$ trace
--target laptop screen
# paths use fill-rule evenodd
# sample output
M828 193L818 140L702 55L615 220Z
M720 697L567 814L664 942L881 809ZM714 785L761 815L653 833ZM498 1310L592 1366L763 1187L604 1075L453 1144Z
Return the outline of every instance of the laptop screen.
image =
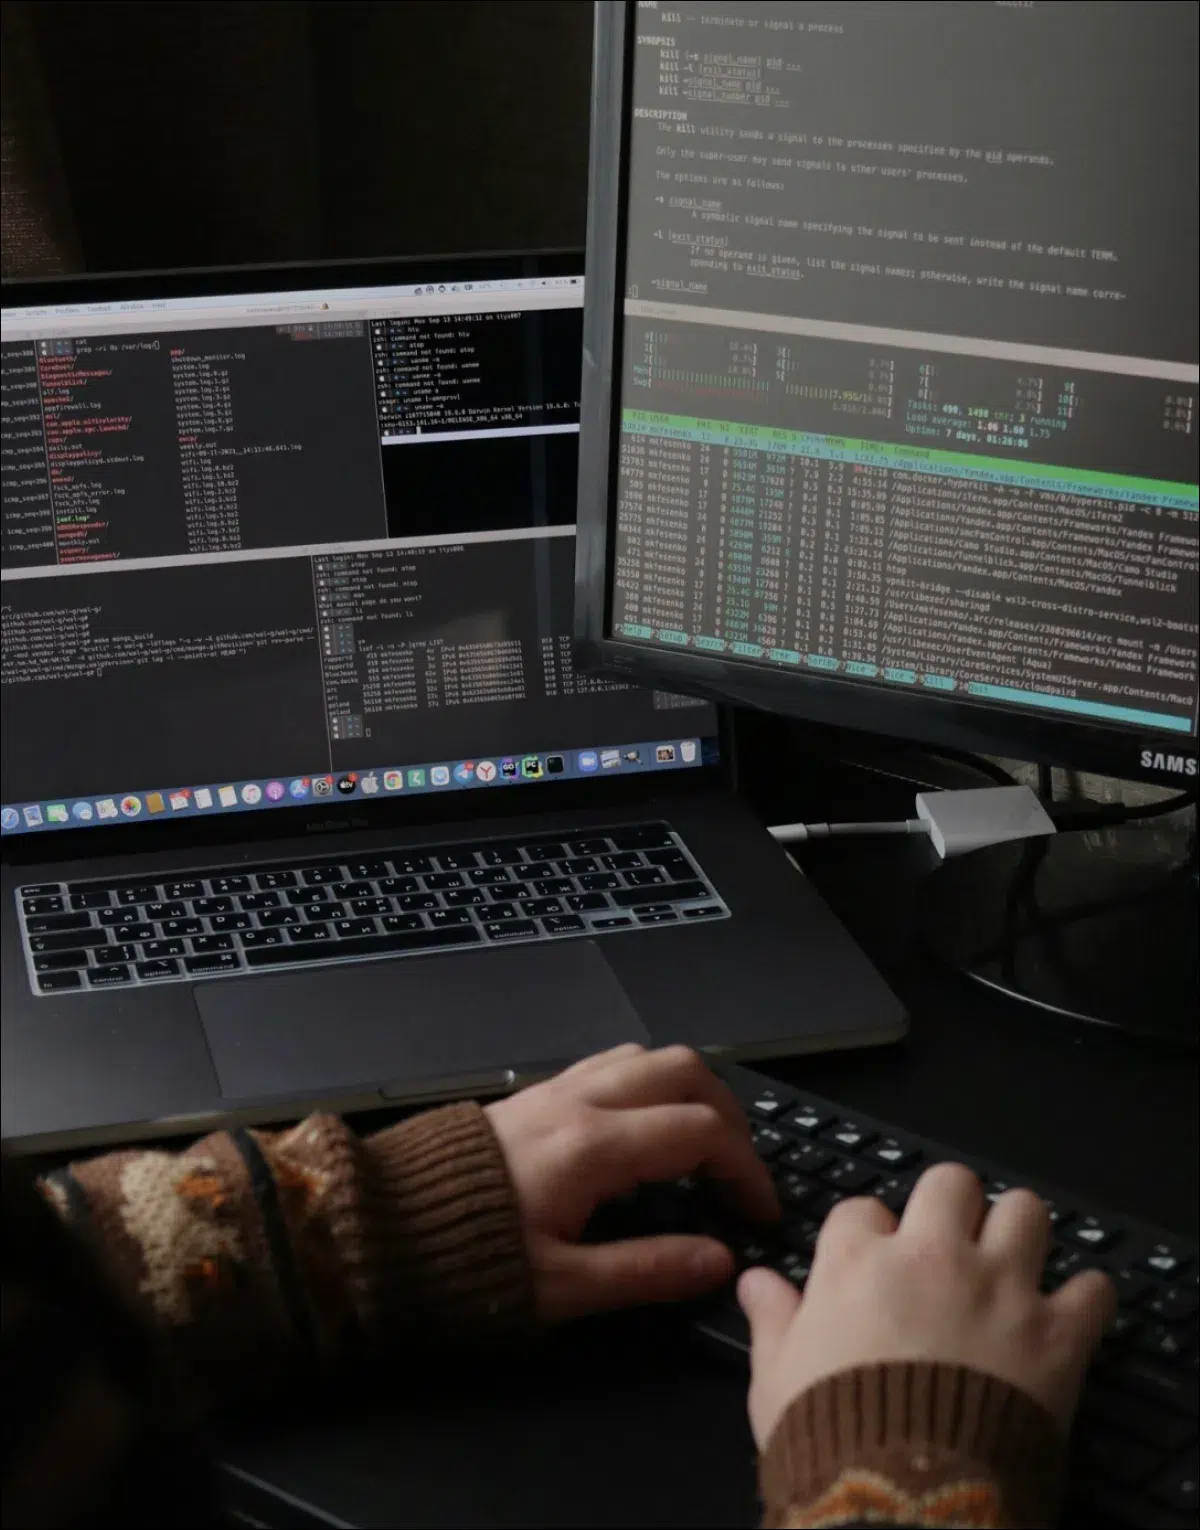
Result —
M582 302L582 259L510 257L339 271L337 282L322 268L246 276L119 279L94 302L56 292L22 304L7 291L2 319L2 828L5 835L277 810L309 801L505 789L696 767L716 761L717 717L710 705L577 673L571 651ZM653 532L671 537L671 485L661 484L662 522Z

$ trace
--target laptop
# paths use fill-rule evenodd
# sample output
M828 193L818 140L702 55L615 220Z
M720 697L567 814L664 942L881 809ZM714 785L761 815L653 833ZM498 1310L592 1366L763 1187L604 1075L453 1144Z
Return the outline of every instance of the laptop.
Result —
M583 276L578 252L6 283L3 294L2 712L3 1132L11 1149L71 1147L291 1118L313 1107L348 1110L502 1092L606 1045L680 1042L746 1058L893 1041L905 1030L899 1002L737 794L729 722L712 705L579 672L571 638ZM662 485L663 521L648 532L670 537L670 484Z

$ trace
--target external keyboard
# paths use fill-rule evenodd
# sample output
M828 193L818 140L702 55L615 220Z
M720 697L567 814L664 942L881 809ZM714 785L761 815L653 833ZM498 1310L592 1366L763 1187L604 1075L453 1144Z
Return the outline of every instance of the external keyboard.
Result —
M1198 1469L1197 1247L1183 1240L888 1124L850 1112L830 1101L788 1089L748 1070L720 1065L716 1070L729 1083L749 1116L757 1151L771 1169L785 1217L774 1232L732 1226L718 1213L704 1185L690 1178L677 1185L648 1187L624 1202L603 1209L589 1231L592 1237L626 1236L655 1231L714 1233L732 1246L739 1268L769 1264L802 1290L808 1276L822 1220L846 1196L874 1195L899 1215L920 1173L933 1162L964 1162L979 1176L989 1201L1013 1185L1027 1185L1042 1195L1050 1207L1054 1241L1046 1262L1043 1289L1052 1290L1080 1269L1095 1266L1109 1272L1119 1293L1119 1315L1089 1374L1073 1438L1072 1508L1082 1512L1086 1523L1170 1529L1197 1525ZM731 1290L696 1309L698 1330L733 1353L749 1356L748 1328Z
M212 978L340 961L387 958L463 948L600 935L729 916L729 911L677 834L663 823L629 825L561 838L511 838L372 853L365 857L330 857L115 879L22 886L16 895L24 948L33 992L54 994Z

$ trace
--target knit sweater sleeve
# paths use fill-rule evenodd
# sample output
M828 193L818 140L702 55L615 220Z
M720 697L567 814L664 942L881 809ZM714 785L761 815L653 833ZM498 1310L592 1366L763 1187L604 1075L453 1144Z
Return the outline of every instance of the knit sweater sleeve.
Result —
M469 1342L517 1335L534 1327L533 1294L517 1203L502 1151L482 1108L465 1104L435 1110L361 1140L336 1116L317 1115L284 1132L241 1130L210 1135L182 1152L121 1151L72 1165L40 1182L45 1197L94 1249L151 1327L187 1411L201 1411L243 1391L251 1379L265 1390L293 1369L397 1341Z

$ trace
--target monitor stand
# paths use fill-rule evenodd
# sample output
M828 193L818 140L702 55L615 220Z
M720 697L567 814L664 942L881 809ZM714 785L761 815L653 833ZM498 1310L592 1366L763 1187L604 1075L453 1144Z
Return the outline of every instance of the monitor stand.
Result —
M1200 914L1195 834L1188 855L1164 856L1162 835L1154 829L1135 826L1088 832L1078 831L992 847L944 862L923 883L920 926L934 954L980 983L1061 1016L1192 1049L1200 1035L1200 972L1197 955Z

